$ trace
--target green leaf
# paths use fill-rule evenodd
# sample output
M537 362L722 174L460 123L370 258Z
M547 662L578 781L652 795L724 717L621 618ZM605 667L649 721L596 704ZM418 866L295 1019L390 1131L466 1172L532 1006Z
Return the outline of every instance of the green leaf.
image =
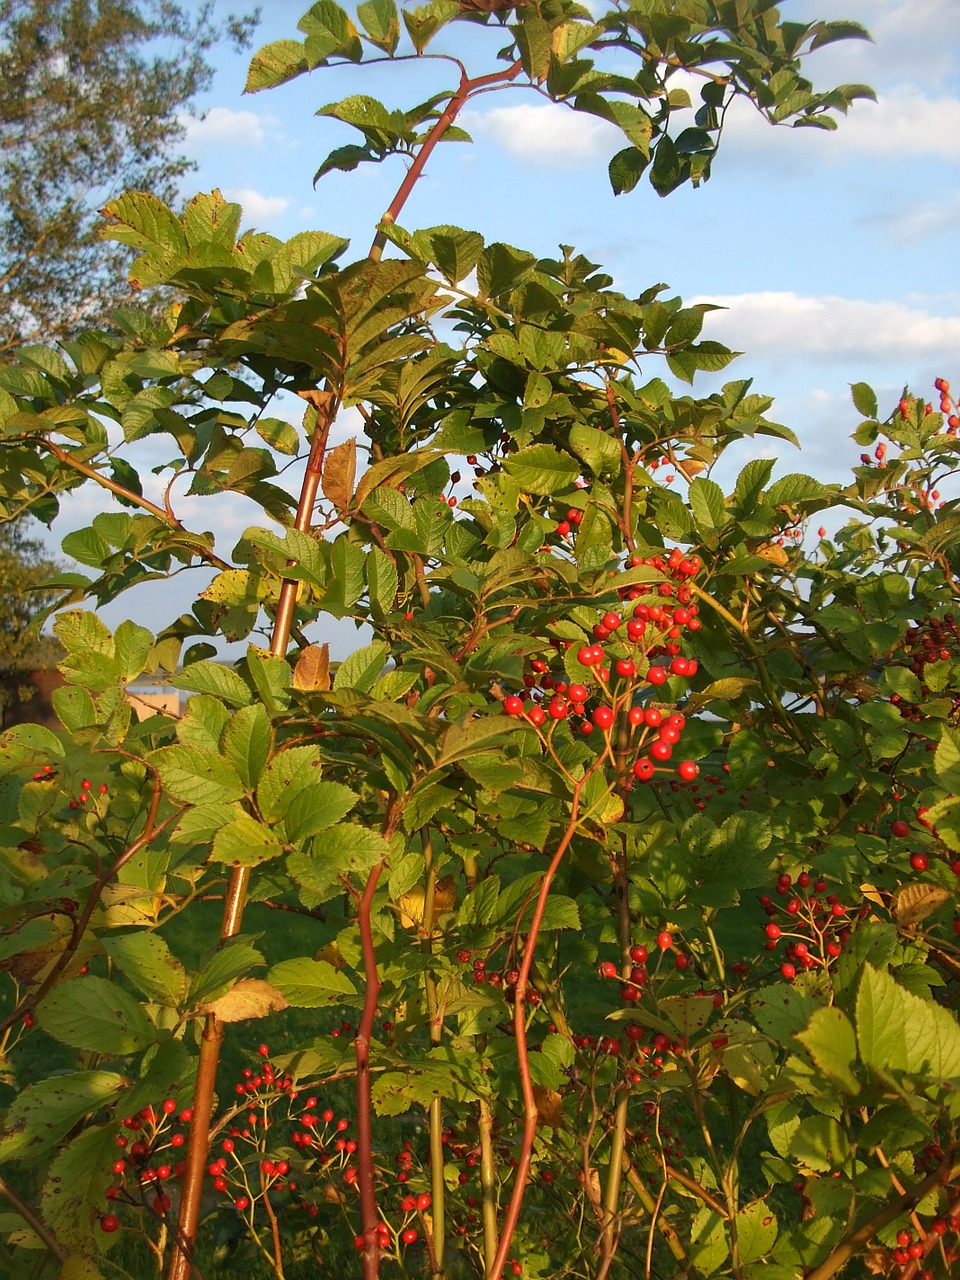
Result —
M606 432L578 423L572 427L569 436L569 445L571 450L597 478L619 474L622 460L620 445L618 439Z
M720 531L727 521L727 512L723 490L717 483L707 478L697 477L690 483L688 498L691 510L701 532L708 534Z
M860 414L865 418L874 419L878 418L878 403L876 394L868 384L861 382L851 384L851 392L854 405Z
M954 793L960 793L960 733L945 726L934 757L934 766L938 780L942 786Z
M391 647L384 641L376 641L371 644L353 652L336 670L333 685L334 690L354 689L368 693L382 672Z
M915 995L898 985L890 975L867 964L863 968L856 1004L856 1028L861 1060L883 1077L902 1072L952 1083L960 1076L960 1027L954 1014L930 1000Z
M305 788L315 788L321 778L321 760L319 749L314 746L297 746L282 750L271 759L264 772L257 790L257 804L262 816L270 822L279 820L293 796Z
M122 935L114 935L101 940L106 953L123 974L148 998L176 1008L185 994L187 987L187 976L183 965L172 953L166 941L156 933L139 932Z
M846 1133L838 1120L829 1115L807 1115L790 1140L789 1155L799 1163L804 1171L816 1173L830 1173L842 1167L849 1156L850 1144Z
M272 735L270 720L264 707L260 703L242 708L231 717L224 730L221 746L222 754L234 767L248 793L252 793L256 787L271 753Z
M742 1266L768 1257L775 1243L778 1233L777 1218L769 1205L763 1200L758 1200L737 1212L736 1224L739 1259Z
M269 828L248 815L244 814L218 831L214 839L211 854L214 860L232 865L255 866L282 855L284 851L283 846Z
M546 78L550 65L552 50L552 34L550 24L544 19L531 14L525 16L522 22L511 24L510 29L514 36L524 72L533 82L541 82Z
M523 491L536 494L555 495L569 490L580 471L578 464L568 455L548 444L536 444L509 456L503 468L511 478L515 480Z
M215 951L209 960L194 977L188 996L188 1006L213 999L224 992L237 978L249 976L251 970L266 963L251 939L241 936L230 939Z
M217 803L229 803L244 796L244 785L232 764L211 752L188 746L172 746L157 750L148 757L149 762L155 767L166 791L171 798L182 803L195 805Z
M115 1125L87 1129L78 1135L59 1153L47 1172L40 1201L40 1211L43 1219L62 1246L90 1251L93 1222L106 1204L106 1190L113 1181L112 1164L117 1154Z
M410 10L402 10L402 17L417 54L422 54L438 30L458 14L459 6L456 0L432 0L432 3Z
M298 451L300 438L296 429L289 423L281 419L269 417L258 418L255 425L258 435L272 448L288 456L295 456Z
M131 1054L156 1041L157 1033L148 1020L139 1003L125 990L116 984L94 975L87 975L59 983L43 1000L37 1010L37 1019L41 1027L54 1038L75 1048L102 1054Z
M329 963L305 957L300 957L279 962L270 969L267 976L269 982L279 989L291 1006L299 1008L318 1008L350 1002L357 994L356 988L347 976L339 972Z
M359 798L355 792L339 783L319 781L308 789L300 789L291 795L287 791L281 802L283 821L288 840L292 842L299 842L313 836L338 822L355 806Z
M355 26L345 11L332 0L318 0L299 21L298 28L307 35L307 48L311 67L318 65L330 55L338 56L354 62L361 61L363 54L362 46Z
M314 840L310 853L292 854L286 862L291 876L300 886L315 895L325 895L333 885L337 885L341 876L351 874L364 877L380 862L390 855L391 847L379 832L351 823L332 825L319 833Z
M634 145L623 149L615 154L609 162L608 175L614 195L627 194L634 191L649 163L649 156Z
M399 582L396 566L387 554L377 547L372 547L367 555L365 568L371 612L378 621L394 611ZM386 493L393 490L381 490ZM402 499L402 495L396 494Z
M244 92L253 93L282 84L309 70L304 43L291 40L279 40L268 44L257 52L251 60Z
M391 57L396 50L400 35L399 15L394 0L367 0L357 6L357 15L371 43L384 50Z
M4 1133L0 1143L0 1159L9 1160L28 1158L33 1161L50 1149L59 1145L63 1137L86 1115L96 1112L110 1101L124 1086L124 1077L114 1072L98 1071L86 1071L53 1076L22 1088L10 1104L5 1117Z
M171 679L170 683L175 687L193 692L210 694L234 706L248 706L252 701L252 695L248 686L235 671L219 663L207 660L203 660L189 665Z
M814 1014L805 1031L798 1033L797 1038L806 1048L818 1069L847 1094L856 1095L860 1090L860 1084L853 1070L853 1064L857 1054L856 1040L853 1027L845 1013L835 1006L819 1008Z
M514 248L501 242L493 242L483 251L477 266L478 285L481 295L490 298L496 297L514 288L532 270L536 263L534 255Z
M147 665L154 638L148 630L130 621L123 621L117 628L114 634L114 644L115 660L120 679L125 682L131 681L141 675Z

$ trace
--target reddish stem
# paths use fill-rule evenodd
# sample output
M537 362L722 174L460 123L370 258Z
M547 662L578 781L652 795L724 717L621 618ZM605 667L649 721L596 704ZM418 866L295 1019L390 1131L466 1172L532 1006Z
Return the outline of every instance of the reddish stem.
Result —
M380 1251L377 1232L378 1218L372 1138L372 1111L370 1065L370 1046L380 987L371 918L373 898L384 866L382 860L369 874L359 908L359 924L366 984L364 1005L355 1042L357 1105L357 1158L363 1242L363 1280L377 1280L379 1275Z
M381 219L381 223L394 224L413 189L422 174L426 162L436 146L475 90L497 84L506 84L515 79L522 69L522 63L518 60L503 72L496 72L472 79L462 74L457 92L453 95L423 142L393 200ZM377 231L368 256L378 262L387 239L382 231Z
M538 936L553 880L578 826L580 795L587 777L577 781L573 789L570 822L543 878L533 914L515 990L514 1023L518 1062L525 1117L520 1153L516 1165L514 1183L496 1255L487 1276L499 1278L505 1266L522 1207L533 1151L537 1122L539 1114L531 1078L525 1019L525 997Z

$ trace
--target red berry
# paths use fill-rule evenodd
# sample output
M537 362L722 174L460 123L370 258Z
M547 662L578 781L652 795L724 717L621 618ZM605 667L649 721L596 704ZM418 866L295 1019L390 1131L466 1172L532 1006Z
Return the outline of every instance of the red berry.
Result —
M796 977L796 971L795 966L789 963L784 963L781 967L781 973L786 980L791 981Z
M587 688L581 684L574 683L570 685L567 691L567 695L570 702L576 704L580 704L585 702L589 696L589 692Z
M682 761L677 768L677 773L680 778L686 781L693 781L699 774L699 767L695 762L689 761Z
M99 1221L100 1229L106 1233L114 1232L119 1229L120 1223L118 1217L113 1214L105 1214L100 1217Z
M663 951L669 949L672 945L672 936L669 931L663 930L657 934L656 941L659 948Z
M625 678L631 677L635 674L636 666L632 659L618 659L615 663L615 670L618 676Z
M407 1228L402 1232L401 1239L404 1244L407 1245L414 1243L417 1238L417 1231L413 1228Z
M605 706L599 706L594 711L592 715L593 723L599 728L604 730L609 728L613 725L615 717L612 708Z
M603 649L598 645L583 646L578 652L577 657L580 664L587 667L598 665L603 659Z
M904 821L898 819L891 824L891 834L898 838L906 837L909 833L909 825Z
M636 760L632 767L632 771L635 777L641 781L649 781L654 775L655 770L654 766L650 760L645 758Z
M644 964L648 957L648 950L645 946L639 945L632 947L629 954L631 960L636 964Z
M519 697L512 695L504 699L503 706L505 713L511 716L518 716L522 714L523 710L523 702Z
M606 978L614 978L618 976L618 970L616 964L611 961L606 961L599 964L599 972L601 977Z
M651 666L646 675L646 679L649 684L653 686L661 686L668 680L668 673L665 667L661 666Z
M928 870L928 857L926 853L922 852L914 852L910 857L910 864L913 869L920 872Z
M613 612L607 612L602 619L602 626L609 632L615 632L620 626L622 621L619 615Z
M644 710L640 707L631 707L627 716L628 722L632 727L637 727L644 722Z

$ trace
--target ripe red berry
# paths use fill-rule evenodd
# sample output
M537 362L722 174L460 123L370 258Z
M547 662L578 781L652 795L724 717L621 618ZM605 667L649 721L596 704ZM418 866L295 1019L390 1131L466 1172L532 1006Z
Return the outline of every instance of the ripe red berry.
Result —
M689 761L682 761L677 768L677 773L680 778L686 781L693 781L699 774L699 767L695 762Z
M922 852L914 852L910 857L910 864L913 869L920 872L928 870L928 857L926 853Z
M786 980L791 981L796 977L796 970L793 964L785 963L781 967L781 974Z
M607 612L603 617L601 621L604 628L609 632L615 632L620 626L622 620L619 615L613 612Z
M613 724L615 719L613 710L609 707L605 706L599 706L594 711L592 715L593 723L599 728L604 730L610 728Z
M656 687L664 684L668 678L668 673L665 667L661 666L651 666L646 675L646 679L649 684Z
M657 934L656 941L659 948L663 951L669 949L672 945L672 934L667 930L663 930Z
M611 961L604 961L599 966L599 973L602 978L614 978L618 976L618 970L616 964Z
M635 674L636 666L632 659L618 659L615 663L615 670L618 676L625 678L630 678Z
M648 949L644 946L640 945L636 945L631 948L629 953L631 961L637 964L644 964L648 957Z
M601 645L589 645L578 649L577 658L580 664L587 667L598 665L603 659L604 653Z
M655 770L653 763L648 759L645 758L636 760L632 767L632 771L635 777L641 781L649 781L654 775Z
M905 821L898 819L891 824L891 834L898 838L903 838L909 835L909 826Z
M407 1228L402 1232L401 1239L404 1244L407 1245L414 1243L417 1238L417 1231L413 1228Z
M522 714L523 710L523 702L519 697L512 695L504 699L503 704L503 709L505 713L511 716L518 716Z
M119 1229L120 1223L118 1217L113 1214L105 1214L100 1217L99 1221L100 1229L106 1233L114 1232Z
M631 707L627 716L628 722L632 727L637 727L644 722L644 710L640 707Z

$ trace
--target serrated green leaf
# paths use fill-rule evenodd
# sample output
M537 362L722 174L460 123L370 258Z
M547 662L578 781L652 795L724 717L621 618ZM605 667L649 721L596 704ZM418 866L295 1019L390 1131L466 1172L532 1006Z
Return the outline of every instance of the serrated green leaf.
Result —
M244 814L217 832L213 842L211 855L214 860L230 865L255 866L284 854L284 847L270 829L248 815Z
M173 746L159 749L149 756L149 761L157 771L165 790L171 798L182 803L194 805L231 802L242 798L245 789L242 781L232 764L212 752L188 746Z
M60 1143L63 1137L86 1115L94 1113L107 1104L123 1087L124 1077L114 1072L98 1071L86 1071L54 1076L22 1088L11 1103L6 1113L3 1136L0 1140L0 1160L36 1159Z
M853 1070L853 1064L857 1055L857 1046L853 1026L843 1011L835 1006L817 1009L806 1029L798 1034L797 1038L806 1048L818 1069L847 1094L854 1095L860 1093L860 1084Z
M187 976L183 964L174 956L165 940L156 933L138 932L121 935L113 935L103 939L102 944L106 953L130 982L149 998L173 1007L177 1007L187 991Z
M280 803L284 826L288 839L292 842L300 842L338 823L355 805L359 798L355 792L338 783L320 781L307 789L301 789L292 794L286 793Z
M269 982L280 990L290 1005L297 1008L318 1008L349 1003L357 996L356 988L348 976L340 972L329 963L306 957L299 957L282 961L272 967L267 976Z
M254 792L270 756L272 745L272 732L269 718L263 706L258 703L240 709L229 720L223 732L221 750L224 758L233 765L247 792Z
M51 990L38 1007L37 1018L39 1025L55 1039L75 1048L102 1054L129 1054L146 1047L157 1039L157 1032L148 1020L139 1003L121 986L94 975L87 975L60 983Z

